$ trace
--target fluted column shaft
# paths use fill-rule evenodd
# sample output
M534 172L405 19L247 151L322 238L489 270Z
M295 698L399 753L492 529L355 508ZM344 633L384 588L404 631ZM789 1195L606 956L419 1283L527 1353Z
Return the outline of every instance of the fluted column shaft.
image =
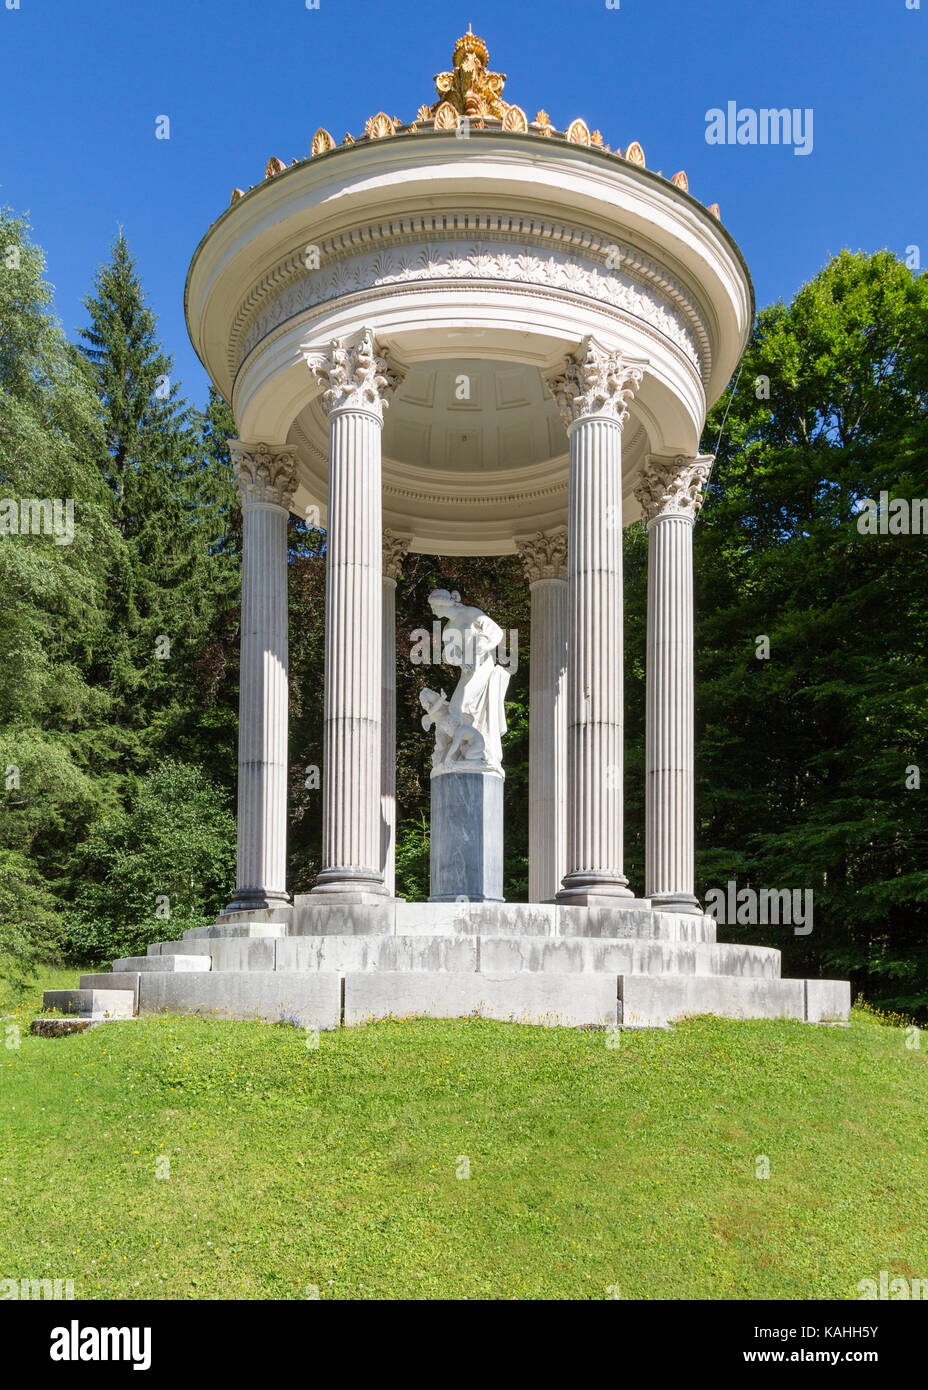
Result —
M324 706L323 861L313 892L346 901L381 899L385 893L382 854L382 813L383 605L381 499L381 437L385 396L394 381L369 329L353 347L337 339L326 354L307 355L312 371L327 384L324 396L329 415L329 455Z
M384 892L381 859L381 758L382 598L380 420L370 413L348 409L334 412L330 418L329 487L326 594L323 837L323 863L315 890Z
M385 890L390 897L395 896L396 767L396 580L385 572L382 578L382 617L381 796L382 805L381 826L381 854Z
M268 909L287 904L286 881L288 702L287 527L289 506L295 487L295 451L288 446L245 445L233 440L230 446L240 492L243 515L243 565L241 606L236 893L226 912Z
M648 526L647 681L646 712L646 894L657 907L681 911L699 911L694 889L695 816L694 795L693 529L712 459L649 459L637 492Z
M693 621L692 519L666 513L649 523L647 642L646 752L646 894L657 906L698 907L694 893Z
M515 540L531 589L531 626L529 742L529 901L553 902L567 868L567 632L568 626L567 535L564 527Z
M385 528L382 539L383 572L382 585L382 632L381 779L381 859L386 893L391 897L395 895L396 781L396 585L398 576L402 573L402 561L411 539Z
M623 872L623 730L622 427L628 414L628 403L643 378L644 364L632 364L620 353L587 336L562 373L549 383L568 431L570 454L568 521L567 800L567 869L557 901L581 905L632 896Z
M568 900L577 893L631 896L622 868L623 848L623 614L621 498L621 427L613 418L589 417L573 423L570 433L570 492L568 529L567 820L567 867L561 897Z
M531 618L532 630L529 733L529 901L553 902L567 868L567 660L568 584L565 578L540 579L531 585Z

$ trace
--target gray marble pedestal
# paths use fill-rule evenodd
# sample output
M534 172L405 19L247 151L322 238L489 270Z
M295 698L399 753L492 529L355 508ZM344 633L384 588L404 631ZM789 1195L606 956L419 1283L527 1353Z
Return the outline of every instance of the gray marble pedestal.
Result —
M503 902L503 777L491 771L444 773L431 778L430 903L462 901L478 902Z

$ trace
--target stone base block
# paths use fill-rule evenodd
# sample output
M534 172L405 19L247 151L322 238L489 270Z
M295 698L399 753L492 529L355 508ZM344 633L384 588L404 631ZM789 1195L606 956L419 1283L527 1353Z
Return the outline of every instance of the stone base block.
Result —
M56 1010L65 1015L74 1015L84 1018L103 1019L108 1018L121 1019L132 1018L136 1011L136 994L134 988L118 988L108 985L104 987L90 987L74 989L44 991L44 1008L51 1010ZM94 977L108 982L114 979L111 974Z
M783 1018L805 1019L805 981L753 977L669 976L630 975L619 976L618 987L622 1026L628 1028L665 1026L689 1016L711 1014L733 1019Z
M848 1021L851 1004L850 983L846 981L826 980L810 980L805 980L806 1002L805 1013L806 1021L810 1023L819 1023L836 1021L844 1022Z
M132 1016L138 1012L139 980L139 972L129 971L112 972L108 973L100 973L82 974L79 978L80 989L100 991L131 991L133 998Z
M395 972L427 971L438 972L476 972L479 967L480 937L347 935L343 936L297 937L276 942L276 970L281 971L335 971L341 973L376 971Z
M517 973L522 971L564 973L591 972L665 975L757 977L767 979L779 979L781 952L773 948L662 940L638 940L580 937L556 938L483 936L479 938L480 970L499 973Z
M463 974L422 972L410 973L379 972L345 975L345 1025L354 1025L391 1017L456 1018L474 1016L523 1023L554 1025L615 1027L617 1020L616 976L535 974L517 975Z
M557 910L549 904L485 903L415 903L397 902L395 912L395 931L398 936L413 935L505 935L510 934L549 937L557 934Z
M431 777L430 864L430 902L503 902L503 778L493 772L452 772Z
M123 972L138 973L153 971L208 971L210 967L210 953L192 954L185 954L178 952L151 954L141 957L120 958L114 961L112 967L114 974ZM169 943L185 947L188 943Z
M311 895L295 898L291 932L295 935L393 934L395 923L395 900L387 899L376 904L354 904L321 902Z
M716 920L709 915L654 911L647 900L628 900L627 904L585 907L573 905L557 906L556 934L560 936L602 937L715 943L716 939Z
M293 1022L303 1027L327 1030L339 1027L341 1014L341 980L338 974L291 974L271 972L226 972L201 973L153 973L140 975L140 1011L146 1013L176 1012L223 1018L254 1019L270 1022Z
M206 940L217 938L254 937L274 937L287 935L289 921L260 921L248 920L232 922L221 917L217 923L202 927L192 928L184 932L184 940L188 942Z

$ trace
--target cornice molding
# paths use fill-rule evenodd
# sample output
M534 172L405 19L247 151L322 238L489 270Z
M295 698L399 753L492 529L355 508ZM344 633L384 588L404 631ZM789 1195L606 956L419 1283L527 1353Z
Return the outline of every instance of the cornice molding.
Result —
M441 280L481 278L571 290L612 307L623 309L664 332L696 366L705 384L712 369L706 316L690 291L656 260L587 230L516 215L438 214L373 224L327 238L319 244L319 269L307 269L305 246L279 261L246 296L235 316L229 338L228 363L232 375L255 345L291 316L361 290L386 289Z

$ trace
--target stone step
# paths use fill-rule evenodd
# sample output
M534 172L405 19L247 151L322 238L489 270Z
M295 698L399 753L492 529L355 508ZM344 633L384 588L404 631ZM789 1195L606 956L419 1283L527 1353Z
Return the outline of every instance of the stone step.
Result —
M614 938L715 942L716 920L704 913L654 912L646 900L621 900L621 907L588 907L511 903L409 903L397 900L378 905L320 904L312 895L295 899L290 935L336 935L509 935L551 937L566 936L600 936Z
M505 974L523 972L598 973L658 975L755 977L775 980L780 976L781 952L775 948L694 941L652 940L578 936L552 939L525 937L479 937L480 972Z
M695 1014L713 1014L734 1019L785 1017L810 1022L846 1021L850 1005L850 985L840 981L784 980L758 976L654 975L585 971L524 971L519 973L415 970L345 972L295 971L149 972L140 974L140 1010L146 1013L181 1012L222 1018L257 1019L322 1030L379 1019L417 1017L454 1018L474 1015L517 1022L612 1028L664 1027Z
M189 929L184 932L184 940L188 942L222 938L276 937L288 935L288 925L287 921L261 921L245 920L243 921L221 921L211 925Z
M49 1010L55 1010L65 1015L74 1015L85 1019L132 1018L136 1011L136 995L133 989L114 984L113 987L90 986L73 989L44 991L44 1007ZM95 976L94 979L116 979L111 976ZM91 977L83 976L83 980Z
M661 1027L697 1014L711 1014L731 1019L786 1017L817 1024L831 1019L847 1021L850 1007L850 987L848 982L793 979L766 979L746 977L715 977L626 975L619 977L620 1020L624 1028Z
M620 907L590 907L511 903L410 903L392 899L378 905L321 903L311 894L296 898L289 919L257 920L224 916L211 926L191 929L184 933L185 940L302 936L477 936L600 937L612 939L681 941L710 944L716 941L716 922L709 914L654 911L646 900L626 899Z
M253 1019L274 1023L284 1022L311 1029L327 1030L339 1027L341 1019L342 979L338 974L313 972L304 974L254 971L246 972L151 972L140 974L140 1010L145 1013L179 1012L216 1018Z
M80 975L79 984L82 989L101 991L131 991L133 996L133 1013L138 1013L139 985L139 972L112 972L108 973L101 972Z
M120 958L114 961L112 968L114 973L125 972L147 972L152 970L169 971L208 971L211 967L211 960L209 952L203 951L196 954L184 954L179 951L166 954L157 955L151 954L141 957ZM189 943L169 943L186 946L189 948Z
M617 984L615 975L537 973L516 975L439 973L423 972L368 972L344 976L344 1020L346 1027L388 1018L404 1019L413 1016L440 1018L480 1017L531 1024L616 1028L617 1020Z
M502 973L537 972L573 973L584 972L757 976L776 979L780 972L780 952L774 948L712 943L594 937L387 935L362 934L207 940L199 948L210 957L213 971L408 971L417 970ZM144 958L147 970L178 968L167 963L190 951L187 942L160 943L161 955Z

